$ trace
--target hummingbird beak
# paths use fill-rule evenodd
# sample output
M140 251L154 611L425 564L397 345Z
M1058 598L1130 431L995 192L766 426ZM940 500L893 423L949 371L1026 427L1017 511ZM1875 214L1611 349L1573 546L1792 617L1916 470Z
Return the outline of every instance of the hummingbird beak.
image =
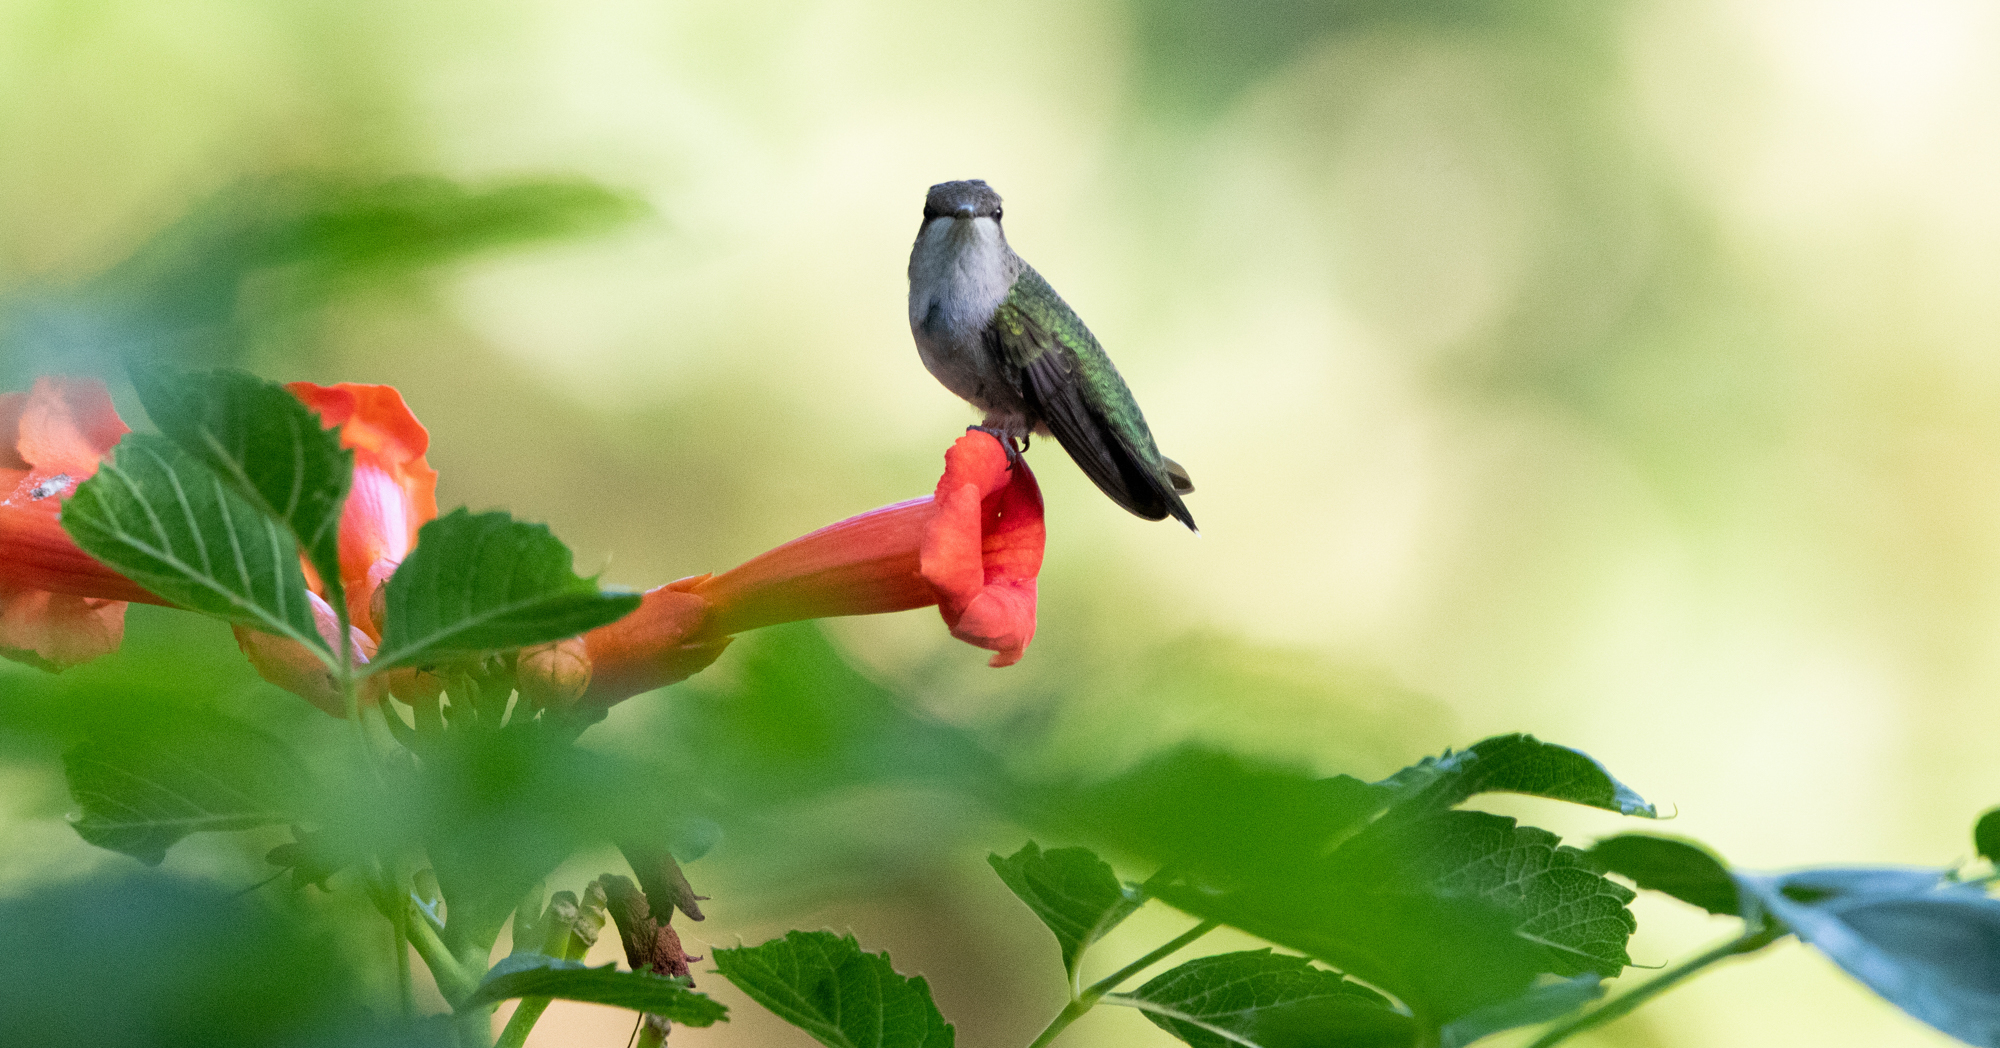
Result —
M959 203L954 210L954 217L962 220L975 218L975 207L970 203Z

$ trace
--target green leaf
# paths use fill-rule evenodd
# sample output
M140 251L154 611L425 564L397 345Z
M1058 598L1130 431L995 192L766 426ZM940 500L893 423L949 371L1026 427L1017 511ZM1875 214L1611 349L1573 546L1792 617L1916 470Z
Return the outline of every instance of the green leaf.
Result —
M1306 958L1277 955L1268 949L1199 957L1153 979L1132 993L1110 995L1105 1001L1140 1007L1154 1024L1194 1048L1224 1048L1235 1044L1258 1048L1314 1048L1321 1045L1402 1047L1415 1043L1416 1022L1395 1010L1384 997L1331 971L1313 967Z
M148 864L159 864L170 846L193 832L239 830L298 817L301 802L312 794L308 776L293 754L275 738L219 715L190 715L170 724L155 724L143 731L109 733L86 740L64 754L64 766L71 794L82 810L73 827L89 843L132 856Z
M854 938L825 932L792 932L753 948L717 949L714 953L717 970L753 1000L830 1048L952 1048L955 1032L937 1010L925 979L895 973L887 954L863 954Z
M1512 818L1472 811L1448 811L1414 822L1380 822L1335 855L1345 876L1404 879L1405 888L1418 888L1449 897L1475 897L1515 917L1515 933L1548 949L1548 970L1567 977L1591 971L1610 978L1631 962L1623 946L1637 925L1626 907L1636 894L1599 874L1580 850L1562 845L1556 835L1537 828L1517 825Z
M288 173L237 181L204 199L119 264L78 286L10 295L0 313L0 389L22 388L38 374L114 372L119 358L213 366L256 359L296 361L301 346L283 324L362 284L510 246L601 231L648 213L637 198L576 179L533 179L469 186L426 175L371 182Z
M371 671L428 663L452 655L515 648L574 636L618 619L640 605L639 595L601 593L592 581L573 574L571 553L545 526L522 523L501 512L474 514L461 509L422 526L416 547L402 563L386 587L386 622L381 653L369 666Z
M488 1004L519 997L545 997L608 1005L659 1016L684 1026L705 1027L726 1019L728 1007L691 989L685 982L644 972L618 971L614 965L592 968L575 961L561 960L543 955L514 953L496 964L460 1008Z
M1594 973L1587 973L1573 978L1554 981L1534 987L1519 997L1475 1010L1451 1022L1440 1031L1439 1048L1461 1048L1494 1033L1552 1021L1573 1012L1604 994L1602 980Z
M1647 818L1658 817L1655 807L1611 776L1601 764L1579 751L1540 741L1529 735L1516 734L1488 738L1463 751L1423 760L1380 784L1397 792L1397 806L1447 808L1481 793L1508 792L1559 800Z
M1590 859L1609 871L1623 875L1645 889L1660 892L1719 915L1738 916L1742 911L1737 885L1725 864L1709 851L1693 842L1672 838L1638 834L1626 834L1600 840L1588 853Z
M1824 869L1779 876L1738 875L1739 884L1783 924L1861 982L1915 1018L1971 1045L2000 1047L2000 931L2000 904L1980 886L1947 880L1943 870Z
M1008 888L1027 905L1058 938L1066 971L1074 978L1083 951L1137 909L1145 900L1139 889L1119 883L1111 867L1086 848L1076 847L1042 851L1032 840L1010 858L992 854L988 860Z
M1974 841L1977 854L1991 861L2000 862L2000 808L1995 808L1983 814L1976 824L1974 831Z
M82 549L156 594L176 604L299 641L325 654L331 650L315 629L296 544L289 532L250 503L213 471L164 437L130 433L118 444L113 457L62 506L62 525Z
M1157 862L1220 879L1256 877L1318 858L1330 842L1361 824L1392 796L1391 792L1347 776L1321 778L1211 750L1189 747L1168 752L1103 783L1064 786L1048 791L1038 804L1052 821L1078 835L1131 850Z
M1542 975L1616 974L1628 961L1624 946L1636 923L1626 908L1634 893L1610 880L1552 834L1484 813L1455 811L1451 806L1478 793L1506 790L1648 815L1652 809L1583 754L1519 735L1485 740L1465 752L1428 760L1374 785L1344 776L1319 778L1218 753L1182 749L1100 784L1049 789L1023 818L1045 820L1070 835L1108 844L1171 868L1175 876L1148 887L1155 896L1197 917L1215 920L1316 958L1391 992L1432 1026L1524 996Z
M129 369L143 405L162 433L229 483L236 492L285 525L316 568L333 604L340 603L339 518L353 472L353 452L342 448L338 433L323 428L317 415L281 386L235 370L181 375L137 365Z
M273 847L266 853L266 861L270 864L290 871L290 885L296 889L311 884L325 891L332 876L362 860L363 850L346 835L334 830L308 831L295 824L292 828L293 840Z
M1443 811L1416 818L1381 819L1321 860L1266 874L1222 892L1199 884L1171 883L1152 886L1154 896L1195 916L1216 920L1326 961L1397 996L1427 1022L1440 1026L1476 1010L1516 998L1529 991L1538 975L1615 974L1626 962L1624 944L1636 924L1625 907L1634 894L1597 873L1577 850L1561 846L1555 835L1481 812Z

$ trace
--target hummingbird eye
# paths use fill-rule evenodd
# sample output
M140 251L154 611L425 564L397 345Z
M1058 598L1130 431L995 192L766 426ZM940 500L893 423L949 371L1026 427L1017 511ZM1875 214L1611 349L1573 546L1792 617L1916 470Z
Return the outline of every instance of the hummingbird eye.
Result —
M996 207L992 216L993 220L997 222L1001 220L1002 216L1002 208Z

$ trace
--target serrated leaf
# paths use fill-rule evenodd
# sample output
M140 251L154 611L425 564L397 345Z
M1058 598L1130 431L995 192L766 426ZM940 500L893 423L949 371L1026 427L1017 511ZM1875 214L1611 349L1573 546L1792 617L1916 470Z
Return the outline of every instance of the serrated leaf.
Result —
M1222 894L1177 884L1155 886L1157 898L1198 917L1214 920L1319 959L1392 993L1432 1024L1442 1024L1466 1013L1523 994L1551 963L1545 948L1514 933L1518 918L1490 902L1474 897L1445 897L1415 885L1338 883L1310 875L1263 882Z
M1277 955L1267 949L1201 957L1181 965L1153 979L1131 993L1110 995L1106 1001L1139 1007L1155 1025L1194 1048L1228 1048L1231 1044L1262 1048L1313 1048L1324 1045L1395 1048L1415 1042L1416 1021L1394 1009L1384 997L1331 971L1314 967L1306 958Z
M1444 1026L1440 1032L1438 1048L1461 1048L1494 1033L1549 1022L1571 1013L1603 995L1604 989L1601 978L1593 972L1533 987L1519 997L1475 1010Z
M298 817L301 800L311 794L309 777L292 753L279 740L224 717L189 716L174 725L137 732L109 734L85 740L63 755L68 788L82 811L73 828L89 843L132 856L150 865L160 863L169 847L192 832L239 830Z
M1448 808L1480 793L1509 792L1576 803L1633 816L1656 818L1656 808L1610 775L1598 761L1576 750L1540 741L1529 735L1517 734L1487 738L1463 751L1426 759L1380 784L1397 791L1396 807Z
M924 978L900 976L893 968L887 954L864 954L853 937L823 932L794 931L753 948L718 949L713 952L718 971L759 1004L830 1048L952 1048L955 1033L936 1008Z
M1541 975L1615 974L1628 960L1623 946L1636 924L1626 908L1633 893L1609 880L1551 834L1452 806L1474 794L1505 790L1647 815L1652 809L1583 754L1520 736L1504 736L1414 766L1378 784L1345 777L1319 778L1204 751L1186 750L1158 758L1100 785L1055 789L1038 800L1042 818L1080 837L1110 844L1174 870L1174 878L1148 889L1173 906L1313 956L1390 992L1434 1025L1523 996Z
M235 370L182 375L136 365L130 373L147 413L165 436L210 467L242 496L284 525L311 560L329 591L330 603L339 604L340 571L337 535L342 504L352 480L353 453L341 447L339 435L322 427L317 415L281 386Z
M1142 905L1145 897L1135 889L1120 883L1110 866L1085 847L1061 848L1044 852L1032 840L1012 856L989 855L989 862L1010 890L1029 906L1058 939L1065 969L1074 980L1082 952Z
M1105 782L1056 790L1042 803L1056 821L1096 840L1128 849L1159 863L1220 878L1252 876L1318 858L1327 843L1362 823L1390 797L1390 792L1347 776L1321 778L1211 750L1189 747L1165 753Z
M1336 854L1337 863L1361 877L1407 877L1409 886L1449 896L1477 897L1515 917L1517 934L1548 949L1551 972L1569 977L1591 970L1609 978L1631 962L1623 946L1637 925L1626 907L1635 894L1598 873L1580 850L1562 845L1556 835L1534 827L1520 826L1511 818L1474 811L1447 811L1413 823L1379 823Z
M1641 834L1625 834L1601 840L1587 852L1590 859L1609 871L1623 875L1645 889L1660 892L1719 915L1734 916L1741 915L1741 902L1735 881L1721 860L1694 842Z
M542 525L522 523L501 512L474 514L461 509L423 525L415 548L386 585L386 622L381 652L369 668L373 671L426 663L452 655L513 648L567 638L614 621L639 606L639 595L601 593L592 581L574 574L571 552Z
M613 965L592 968L575 961L562 960L538 954L515 953L503 959L492 968L461 1007L495 1003L517 997L545 997L602 1004L659 1016L684 1026L705 1027L727 1018L727 1006L689 988L685 982L642 972L620 971Z
M2000 901L1987 896L1980 886L1947 881L1942 870L1823 869L1778 876L1737 875L1739 883L1778 920L1861 982L1915 1018L1971 1045L2000 1047Z
M2000 808L1995 808L1983 814L1976 823L1973 836L1977 854L1991 861L2000 862Z
M1312 955L1393 994L1436 1026L1526 994L1539 974L1616 973L1626 961L1624 944L1636 924L1625 907L1634 894L1590 868L1579 851L1561 846L1554 835L1487 813L1444 810L1419 819L1379 820L1324 859L1296 870L1276 871L1224 893L1184 883L1154 886L1155 896L1196 916L1220 921L1286 947Z
M289 532L236 492L214 472L166 438L147 434L127 434L108 461L63 504L60 521L79 547L161 597L185 607L296 640L324 653L331 650L315 630L297 546Z

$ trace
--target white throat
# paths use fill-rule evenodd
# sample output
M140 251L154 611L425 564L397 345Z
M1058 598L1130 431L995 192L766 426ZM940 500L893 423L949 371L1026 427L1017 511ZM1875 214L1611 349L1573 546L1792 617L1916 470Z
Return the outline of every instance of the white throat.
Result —
M990 217L963 219L946 216L927 220L916 239L909 265L909 311L912 328L931 335L959 335L983 328L1006 296L1023 265L1008 246L998 223Z

